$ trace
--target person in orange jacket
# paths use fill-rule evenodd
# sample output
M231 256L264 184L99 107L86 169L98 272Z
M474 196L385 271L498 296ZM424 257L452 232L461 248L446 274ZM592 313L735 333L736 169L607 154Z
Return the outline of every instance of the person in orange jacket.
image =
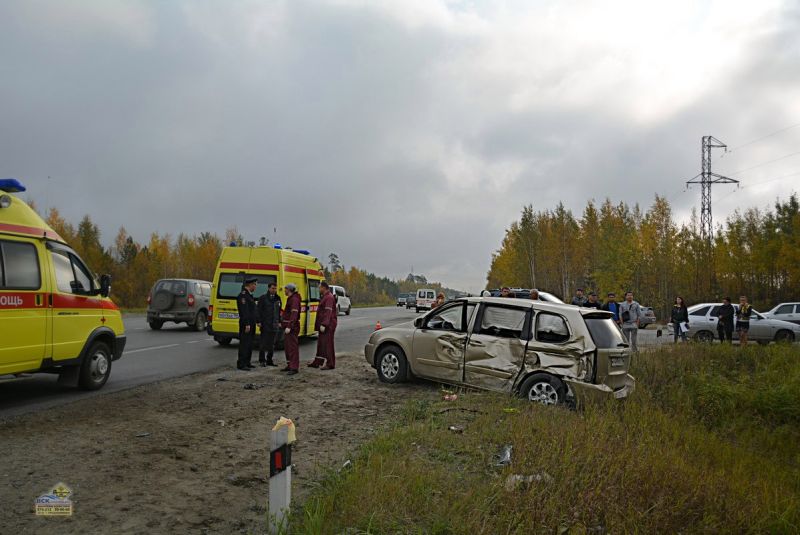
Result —
M319 332L316 357L308 366L325 370L331 370L335 368L335 356L334 337L338 322L338 317L335 299L327 282L323 281L320 284L320 290L321 296L315 322L315 330Z
M287 299L282 318L282 326L284 329L284 347L287 360L287 366L280 371L285 371L289 375L297 374L299 369L299 349L300 313L302 305L302 300L295 284L289 282L284 289Z

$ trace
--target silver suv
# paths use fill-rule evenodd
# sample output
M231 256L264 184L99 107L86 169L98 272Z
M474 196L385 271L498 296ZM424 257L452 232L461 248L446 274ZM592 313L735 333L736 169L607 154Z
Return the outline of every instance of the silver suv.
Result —
M156 282L148 296L147 320L151 329L160 330L165 322L185 323L196 331L205 331L208 316L208 312L212 283L207 281L188 279L163 279Z

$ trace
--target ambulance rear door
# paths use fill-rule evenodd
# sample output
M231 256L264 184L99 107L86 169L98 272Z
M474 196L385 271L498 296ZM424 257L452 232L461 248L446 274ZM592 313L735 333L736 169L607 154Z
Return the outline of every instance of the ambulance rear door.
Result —
M42 361L48 354L48 330L49 312L46 301L48 282L44 263L41 257L42 249L35 241L3 236L0 240L0 375L35 370L41 366Z

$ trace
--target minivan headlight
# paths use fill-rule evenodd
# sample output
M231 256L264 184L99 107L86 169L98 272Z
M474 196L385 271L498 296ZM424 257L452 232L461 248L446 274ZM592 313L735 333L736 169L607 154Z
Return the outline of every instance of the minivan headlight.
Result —
M11 206L12 200L10 196L8 195L4 195L0 196L0 208L7 208Z

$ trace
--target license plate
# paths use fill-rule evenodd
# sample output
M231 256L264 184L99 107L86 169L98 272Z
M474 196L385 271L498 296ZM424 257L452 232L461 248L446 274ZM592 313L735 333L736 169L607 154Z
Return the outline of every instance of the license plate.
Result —
M166 318L171 319L175 317L174 314L167 314L161 313L159 317L162 318Z
M220 312L217 317L220 319L238 319L239 317L238 313L222 312Z
M610 361L611 367L619 367L624 366L625 362L625 361L624 357L610 357Z

